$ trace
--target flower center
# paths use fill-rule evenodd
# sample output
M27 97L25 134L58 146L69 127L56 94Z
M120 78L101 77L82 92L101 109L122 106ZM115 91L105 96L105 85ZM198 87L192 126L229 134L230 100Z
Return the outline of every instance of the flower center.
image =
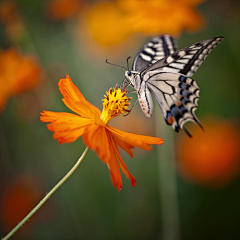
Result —
M128 102L128 101L133 98L129 98L125 95L127 95L127 91L128 90L119 88L117 90L117 84L115 88L110 88L108 92L107 91L105 96L104 94L105 99L103 99L103 108L102 113L100 117L104 125L108 124L111 118L115 117L121 114L122 113L127 112L128 106L132 103Z

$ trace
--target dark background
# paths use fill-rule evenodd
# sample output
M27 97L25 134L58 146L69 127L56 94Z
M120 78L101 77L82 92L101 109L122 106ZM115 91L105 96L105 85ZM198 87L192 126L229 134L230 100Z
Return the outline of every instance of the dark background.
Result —
M180 170L175 166L179 158L175 148L186 137L184 132L176 133L169 127L162 129L163 123L157 105L152 119L146 119L137 104L129 117L113 120L112 125L133 133L155 135L165 139L164 145L153 148L151 152L135 150L133 160L122 152L121 154L130 171L137 180L136 188L131 187L129 180L123 176L123 188L119 193L112 185L107 167L97 157L95 152L90 151L79 168L71 177L12 239L187 239L240 239L240 180L238 175L231 178L222 186L214 187L210 184L199 181L192 181L183 177ZM80 37L78 32L82 30L78 25L80 20L76 17L60 21L54 21L48 18L44 12L46 2L38 0L31 1L20 0L17 5L26 30L21 40L10 40L5 31L6 26L2 24L0 30L0 42L1 50L16 46L24 53L30 53L36 55L44 73L43 81L37 89L11 98L0 117L0 182L1 214L0 236L4 236L26 214L21 212L21 208L30 211L75 163L85 148L81 138L72 144L59 145L57 141L52 139L52 133L47 130L46 125L39 120L40 112L44 110L71 112L63 105L57 85L59 79L65 77L65 73L69 74L88 101L102 109L102 97L109 88L122 81L124 74L123 69L107 65L105 59L120 65L126 66L126 58L136 54L149 37L142 34L132 36L131 43L124 41L120 47L98 49ZM224 40L211 54L193 77L201 88L199 106L196 113L200 121L210 116L217 116L216 121L229 121L238 134L240 111L239 98L240 40L240 10L238 1L220 1L206 1L196 9L205 17L205 25L194 32L182 31L177 38L179 49L201 40L217 36L224 36ZM10 211L4 211L6 201L11 204ZM239 168L239 155L235 166ZM198 141L204 141L203 137ZM227 143L228 139L223 139Z

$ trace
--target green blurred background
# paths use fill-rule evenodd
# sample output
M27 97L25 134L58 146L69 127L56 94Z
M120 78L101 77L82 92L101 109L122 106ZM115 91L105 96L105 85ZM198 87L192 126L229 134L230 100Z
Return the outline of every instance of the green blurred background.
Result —
M136 104L129 118L119 117L118 122L112 121L114 126L139 134L143 133L158 136L166 139L164 145L153 148L151 152L135 150L133 160L123 152L121 154L130 171L137 180L136 188L131 187L130 181L123 176L123 188L119 193L112 185L107 167L97 157L95 152L90 151L79 168L71 177L12 239L197 239L240 239L240 179L237 175L223 186L215 187L188 180L181 175L175 166L178 156L177 152L175 161L169 154L176 144L186 136L184 132L176 133L169 127L160 127L157 134L154 126L164 125L156 106L153 119L146 119ZM100 50L85 39L78 24L82 20L77 17L56 21L50 19L45 15L46 1L36 0L21 0L16 3L25 27L23 36L15 41L6 36L6 26L2 23L0 30L0 46L2 50L16 45L24 53L31 53L37 57L43 72L43 80L37 88L10 99L0 115L0 182L1 214L0 236L3 237L20 220L25 209L30 210L61 178L75 163L85 148L82 139L70 144L59 145L57 141L52 139L52 133L47 130L46 125L39 120L40 112L44 110L71 112L62 103L57 84L60 78L64 78L67 72L89 102L102 109L102 97L109 88L122 81L124 74L123 69L107 65L104 60L126 66L126 58L136 54L149 37L135 34L130 42L123 42L121 48L117 45L112 48L105 47ZM196 9L205 17L205 25L200 29L191 33L184 31L177 38L178 47L182 48L198 41L217 36L224 36L224 40L211 54L193 77L201 88L200 95L199 108L196 113L200 121L207 116L216 116L220 119L233 119L233 127L238 133L240 112L239 96L240 42L240 2L235 0L225 1L205 1ZM133 128L138 121L143 124L139 127ZM145 124L151 127L144 132ZM6 210L6 203L13 205L7 205L10 210ZM89 6L95 1L88 1ZM226 137L221 141L228 142Z

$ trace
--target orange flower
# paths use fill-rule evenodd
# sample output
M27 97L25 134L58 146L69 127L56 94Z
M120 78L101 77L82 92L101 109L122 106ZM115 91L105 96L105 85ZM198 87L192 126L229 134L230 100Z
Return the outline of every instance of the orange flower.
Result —
M203 122L205 132L196 126L191 131L194 137L191 139L183 135L180 138L177 145L177 152L179 160L178 164L180 172L185 178L197 183L214 187L220 187L224 186L230 182L239 174L240 166L240 135L236 128L229 122L217 118L210 121Z
M203 20L201 16L195 12L194 7L205 0L151 0L147 2L142 0L118 0L118 3L121 8L128 12L128 16L130 23L133 28L133 32L141 32L149 35L157 33L168 33L172 35L179 34L183 29L192 30L196 30L200 28L203 24Z
M128 179L130 178L132 186L135 186L136 181L127 168L120 155L117 145L124 149L132 158L133 156L131 149L135 146L149 151L152 147L148 144L155 144L159 145L163 143L162 139L158 138L128 133L117 129L108 125L108 121L126 111L129 104L128 102L129 98L126 97L126 91L116 88L112 90L111 87L104 100L102 113L94 106L87 101L78 89L73 83L67 74L65 79L60 79L59 84L60 93L64 96L63 101L67 107L77 114L67 113L63 112L59 113L47 111L43 111L41 118L40 118L42 122L51 122L47 126L49 130L54 132L53 138L58 140L61 143L66 143L73 142L81 136L83 136L83 140L86 145L97 152L99 158L108 166L113 184L120 191L122 187L122 181L119 166Z
M22 35L24 31L24 25L23 20L19 13L18 8L18 7L15 1L7 0L0 2L0 22L5 26L5 30L7 35L10 39L14 41L19 40Z
M103 2L98 2L94 4L86 16L87 20L86 24L82 30L85 32L89 32L88 28L90 28L90 34L96 41L104 46L110 46L121 43L123 41L131 34L131 26L129 25L127 16L118 8L115 2L109 1ZM82 27L80 26L80 32Z
M96 41L105 46L112 46L120 43L134 33L142 33L146 35L161 34L167 33L173 35L178 35L185 29L190 31L199 29L203 24L203 17L196 12L194 7L205 0L150 0L146 1L140 0L116 0L114 1L103 1L95 3L88 13L87 16L88 27L90 28L92 36ZM85 33L87 29L81 29Z
M63 20L76 16L80 11L83 7L85 5L83 1L79 0L50 0L52 1L48 1L45 7L46 11L46 16L47 14L48 18L56 21Z
M39 200L44 193L41 188L40 184L39 179L36 179L36 176L29 175L28 173L24 172L25 173L17 176L17 177L6 180L6 185L5 189L2 189L1 193L0 206L1 214L0 216L2 225L5 231L8 231L14 227L19 221L23 219ZM28 231L27 227L25 230Z
M0 86L1 84L0 93L0 111L2 110L8 99L11 95L15 95L21 93L21 92L32 88L36 86L40 79L40 68L35 59L31 56L21 56L17 50L13 49L10 49L5 51L0 52Z

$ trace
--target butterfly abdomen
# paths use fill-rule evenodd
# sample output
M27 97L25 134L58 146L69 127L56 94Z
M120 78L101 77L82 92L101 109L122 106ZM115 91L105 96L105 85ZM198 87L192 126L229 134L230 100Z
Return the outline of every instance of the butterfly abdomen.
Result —
M146 86L145 84L144 84L141 89L142 90L138 92L138 99L140 106L142 110L145 115L145 116L150 117L151 117L153 110L153 103L152 98L150 92Z

